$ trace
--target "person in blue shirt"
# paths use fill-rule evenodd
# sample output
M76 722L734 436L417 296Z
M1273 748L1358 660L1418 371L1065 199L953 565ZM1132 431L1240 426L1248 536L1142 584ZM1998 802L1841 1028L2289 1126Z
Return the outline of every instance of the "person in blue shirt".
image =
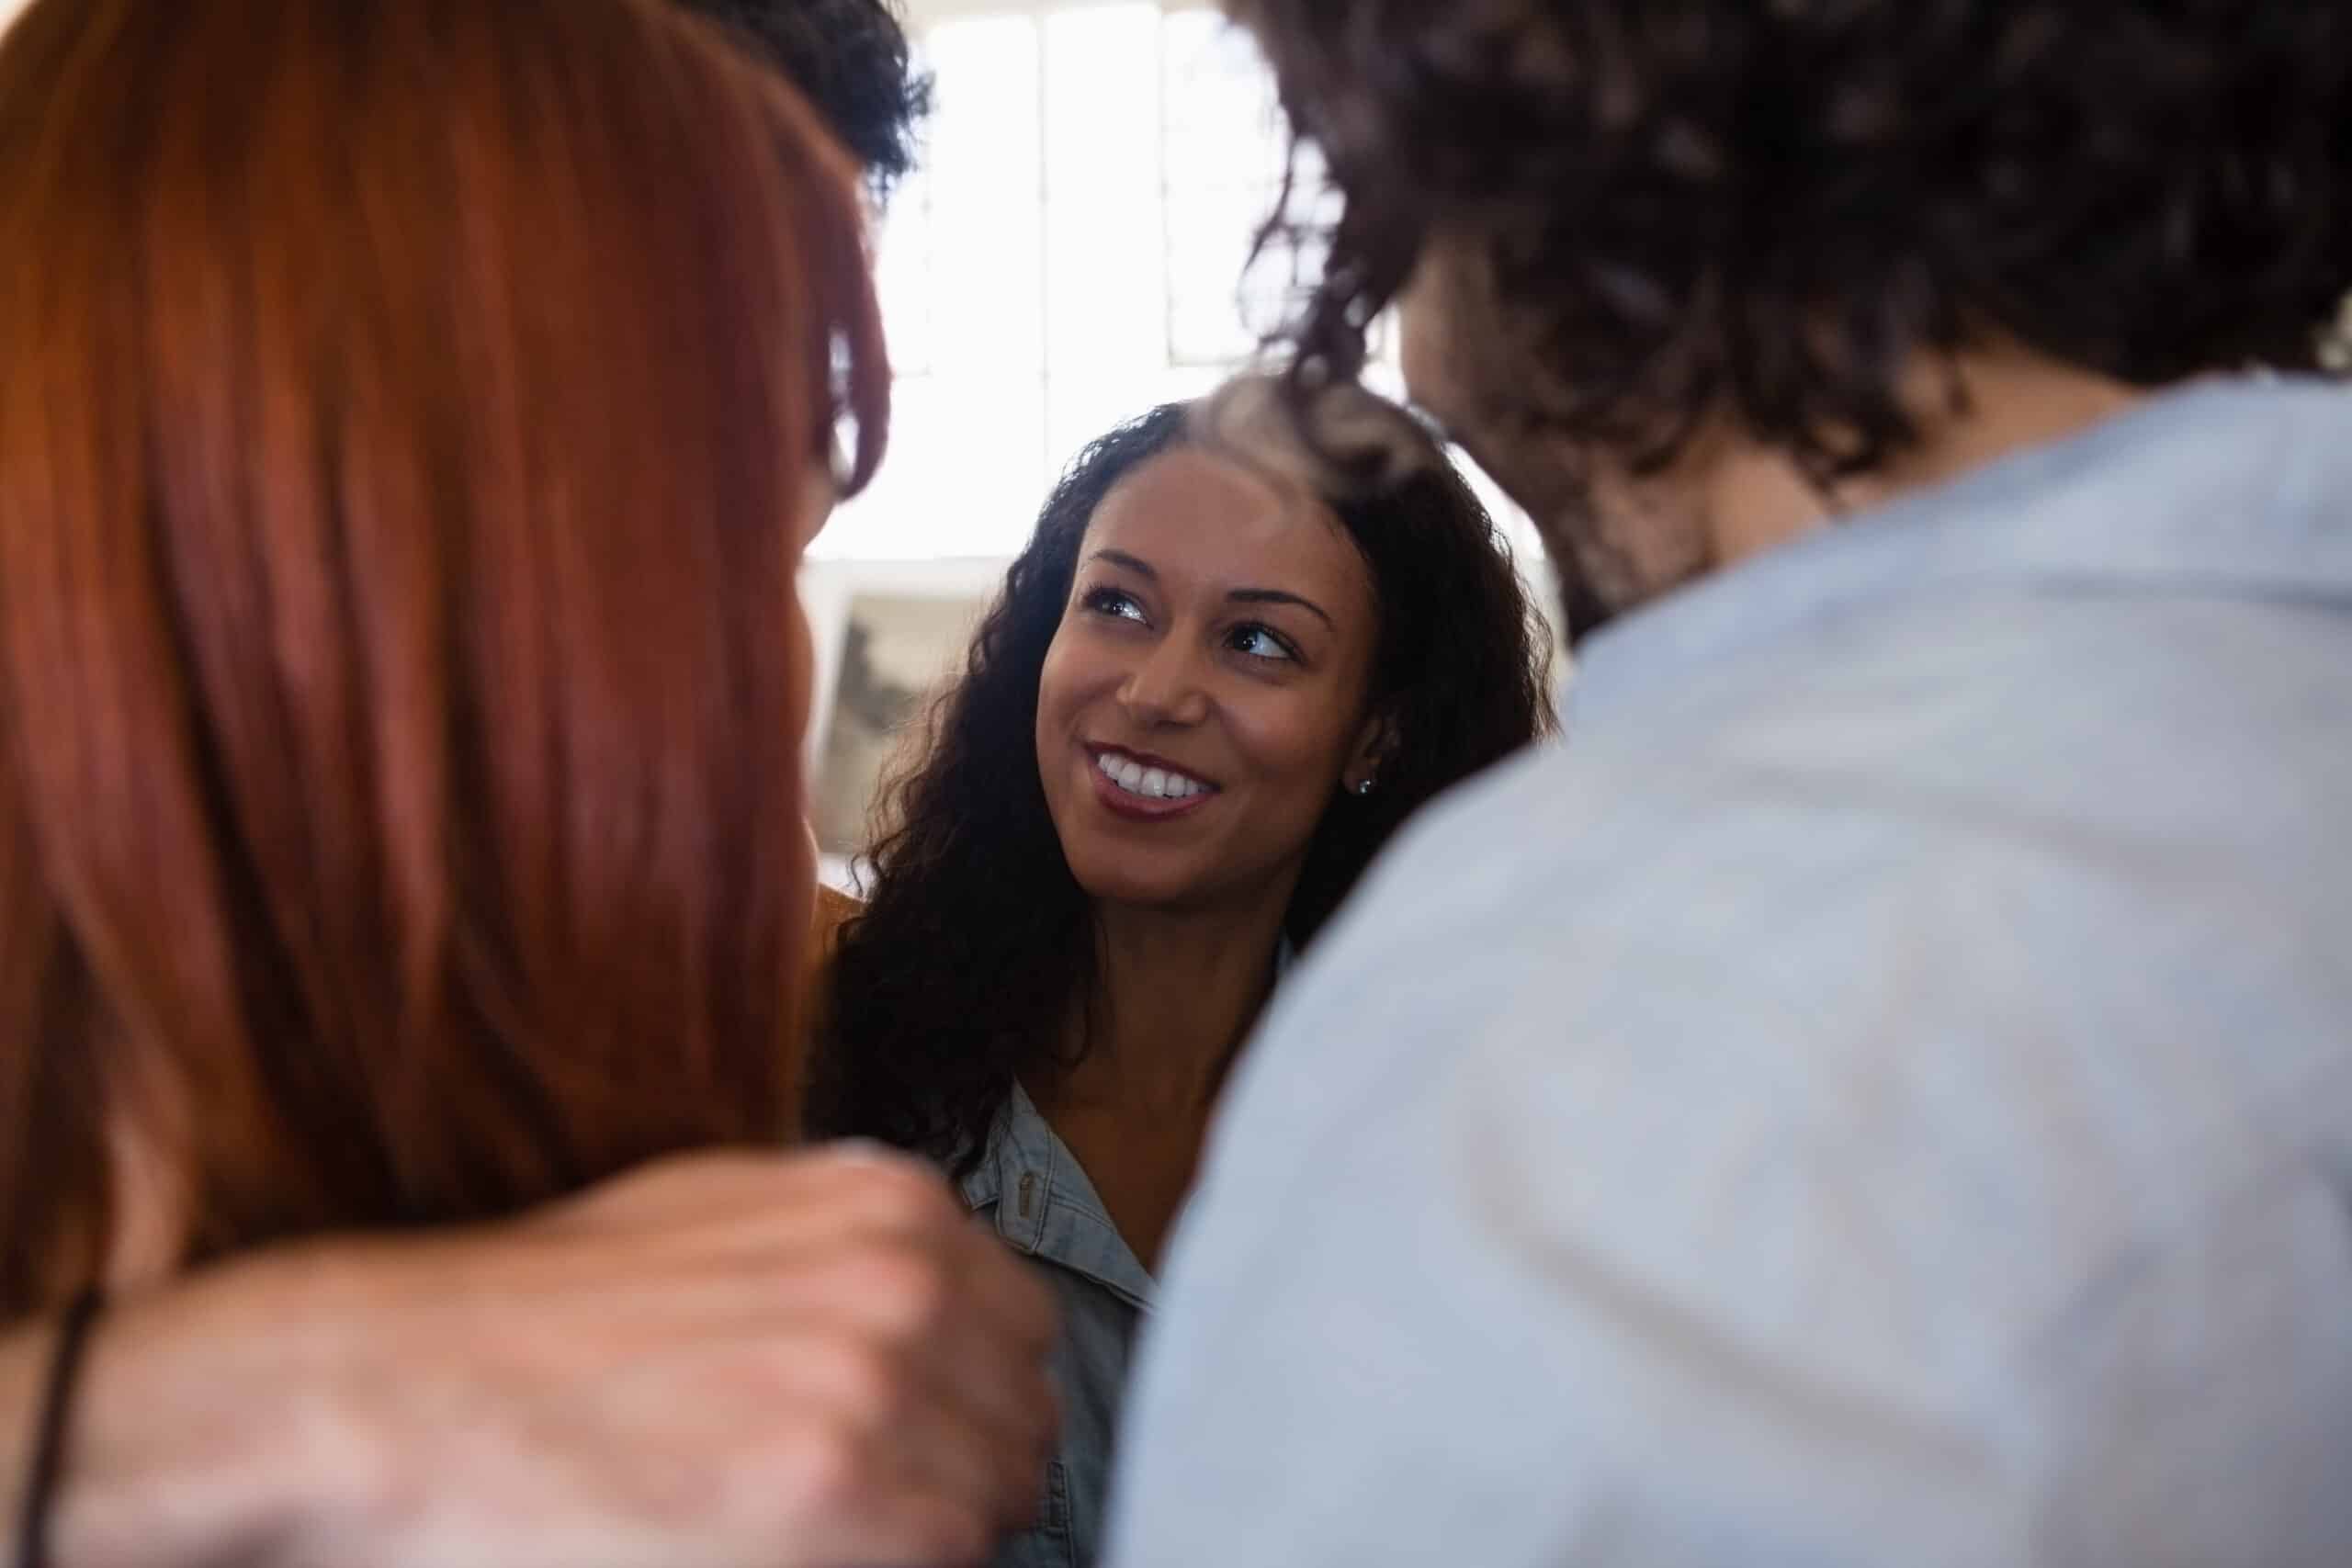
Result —
M1294 333L1306 387L1358 371L1368 321L1400 304L1409 389L1538 518L1579 638L1564 742L1456 791L1408 830L1288 983L1236 1072L1145 1343L1114 1495L1113 1568L1691 1565L2341 1565L2352 1554L2352 396L2311 372L2346 355L2331 325L2352 264L2352 3L2244 6L1992 0L1532 0L1369 6L1244 0L1294 119L1339 186L1327 267Z

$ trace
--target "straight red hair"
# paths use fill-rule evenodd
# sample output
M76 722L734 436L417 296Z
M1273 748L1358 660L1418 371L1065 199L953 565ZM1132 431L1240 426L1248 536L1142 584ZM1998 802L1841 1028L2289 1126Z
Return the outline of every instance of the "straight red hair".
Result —
M791 91L695 19L639 0L38 0L0 45L0 1312L44 1304L110 1266L125 1226L152 1223L125 1172L153 1172L184 1259L330 1226L438 1223L513 1211L663 1151L778 1136L810 868L799 807L808 660L794 573L842 415L856 423L849 489L879 459L888 393L854 173Z

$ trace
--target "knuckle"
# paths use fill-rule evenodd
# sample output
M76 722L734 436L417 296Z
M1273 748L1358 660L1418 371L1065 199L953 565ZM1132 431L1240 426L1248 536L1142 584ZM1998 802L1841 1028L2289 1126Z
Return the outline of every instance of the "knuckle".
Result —
M847 1290L865 1303L867 1318L895 1338L922 1336L948 1324L957 1307L957 1290L948 1262L915 1245L870 1246L847 1264Z
M925 1163L901 1151L877 1144L860 1141L828 1145L808 1157L825 1162L835 1174L849 1184L870 1209L900 1208L928 1213L948 1206L948 1194L944 1180Z
M895 1163L876 1166L863 1177L868 1210L882 1225L921 1233L953 1223L957 1216L948 1195L934 1177L922 1168Z
M783 1464L791 1494L799 1500L800 1511L809 1516L835 1518L854 1515L865 1504L870 1488L865 1439L844 1424L820 1422L804 1428Z
M911 1391L911 1377L900 1361L877 1346L854 1344L836 1351L834 1380L847 1429L869 1432L886 1427L905 1413Z
M901 1247L877 1252L867 1259L863 1285L873 1306L884 1321L902 1333L922 1333L941 1326L955 1312L956 1284L944 1261L921 1249Z

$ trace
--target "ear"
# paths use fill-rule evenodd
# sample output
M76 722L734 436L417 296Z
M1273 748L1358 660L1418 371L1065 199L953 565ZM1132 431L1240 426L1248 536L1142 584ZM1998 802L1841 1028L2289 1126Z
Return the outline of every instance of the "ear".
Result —
M1357 736L1341 775L1341 788L1351 795L1371 793L1366 784L1376 788L1381 775L1402 742L1394 712L1384 708L1367 716Z

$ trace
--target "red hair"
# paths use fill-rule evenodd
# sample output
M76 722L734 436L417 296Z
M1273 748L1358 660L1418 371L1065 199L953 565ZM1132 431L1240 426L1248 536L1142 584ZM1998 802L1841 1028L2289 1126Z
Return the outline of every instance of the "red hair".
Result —
M325 1226L422 1224L506 1213L665 1150L778 1135L810 868L799 811L808 657L793 579L840 415L855 419L853 489L879 458L888 396L854 172L793 94L702 24L650 0L39 0L0 46L0 1310L47 1303L107 1267L125 1222L125 1148L167 1177L188 1258Z

